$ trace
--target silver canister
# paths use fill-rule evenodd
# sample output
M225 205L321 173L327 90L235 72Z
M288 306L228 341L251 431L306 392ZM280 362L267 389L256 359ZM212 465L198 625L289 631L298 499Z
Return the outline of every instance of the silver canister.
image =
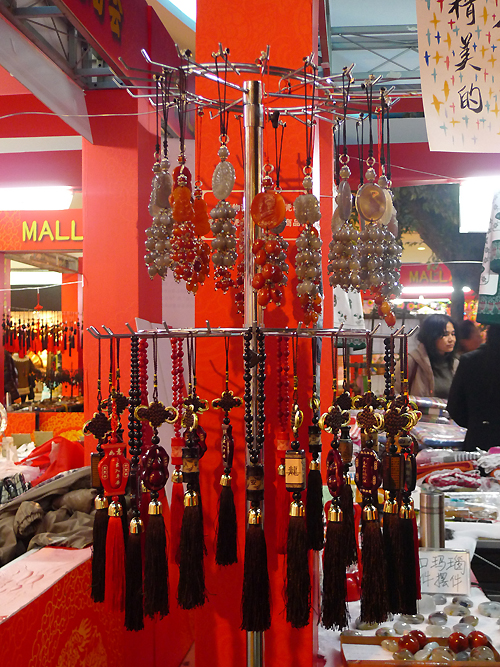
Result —
M420 530L422 547L433 548L445 548L445 543L444 501L444 494L441 492L426 492L422 491L420 498Z

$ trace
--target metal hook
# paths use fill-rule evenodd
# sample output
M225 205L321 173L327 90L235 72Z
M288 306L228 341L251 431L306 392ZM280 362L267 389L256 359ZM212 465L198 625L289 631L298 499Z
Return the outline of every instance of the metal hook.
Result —
M125 322L126 326L133 335L136 335L136 333L133 328L132 328L128 322Z
M210 334L212 333L212 330L208 319L207 318L206 323L207 332Z

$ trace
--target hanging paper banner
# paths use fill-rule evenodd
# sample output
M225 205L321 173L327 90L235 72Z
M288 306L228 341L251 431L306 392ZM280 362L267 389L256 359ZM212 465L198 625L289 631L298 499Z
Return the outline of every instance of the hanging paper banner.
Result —
M498 88L500 81L500 11L499 0L417 0L417 25L422 93L429 146L431 151L500 153L500 92Z

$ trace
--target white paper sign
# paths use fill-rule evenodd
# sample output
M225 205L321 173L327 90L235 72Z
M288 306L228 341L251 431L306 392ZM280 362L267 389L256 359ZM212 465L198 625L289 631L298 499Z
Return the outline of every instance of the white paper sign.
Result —
M500 97L498 88L500 81L500 8L498 0L416 0L420 69L423 101L429 146L431 151L494 153L500 152Z
M421 593L438 593L454 595L470 595L470 553L466 550L436 549L423 548L419 549Z

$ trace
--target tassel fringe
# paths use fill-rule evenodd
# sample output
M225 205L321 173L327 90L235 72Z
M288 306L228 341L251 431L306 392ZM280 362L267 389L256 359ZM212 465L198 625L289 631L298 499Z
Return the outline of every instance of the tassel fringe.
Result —
M222 566L226 566L237 563L237 518L232 487L230 483L222 486L219 501L218 521L216 541L216 563Z
M290 516L287 543L287 562L285 595L286 601L286 620L295 628L300 628L308 626L311 606L311 586L308 553L309 547L305 515Z

